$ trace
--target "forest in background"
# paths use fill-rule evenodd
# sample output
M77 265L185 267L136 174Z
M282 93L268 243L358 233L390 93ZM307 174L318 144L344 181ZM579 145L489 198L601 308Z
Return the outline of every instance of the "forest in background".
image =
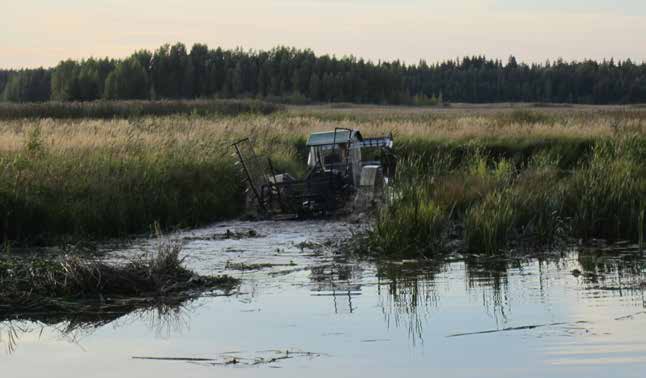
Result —
M141 50L124 59L94 58L78 61L66 60L51 68L0 70L0 100L14 102L119 100L134 99L254 98L287 103L341 102L384 104L433 105L446 102L490 103L495 102L525 102L607 104L646 103L646 63L637 64L630 61L596 61L566 62L561 59L541 64L524 64L512 56L505 62L477 56L430 64L423 61L410 65L397 61L377 63L354 57L317 56L313 51L282 47L268 51L209 49L205 44L195 44L189 51L184 44L163 45L155 51Z

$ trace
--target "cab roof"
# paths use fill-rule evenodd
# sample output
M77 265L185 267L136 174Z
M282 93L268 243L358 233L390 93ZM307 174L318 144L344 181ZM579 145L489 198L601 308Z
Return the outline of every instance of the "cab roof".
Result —
M308 137L307 146L318 146L348 143L349 140L354 142L363 140L362 136L358 130L347 130L343 129L343 130L330 131L313 133Z

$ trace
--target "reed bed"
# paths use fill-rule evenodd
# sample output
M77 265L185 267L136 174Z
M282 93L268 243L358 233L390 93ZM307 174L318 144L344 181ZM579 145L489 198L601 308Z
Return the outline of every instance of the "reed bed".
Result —
M128 118L148 116L187 115L194 114L204 116L221 115L234 116L245 113L262 114L269 114L284 109L279 105L253 100L173 100L151 101L136 101L104 101L82 102L66 102L18 103L0 102L0 120L7 120L29 118L77 119L90 118L110 119L115 118Z
M621 204L621 232L612 232L619 237L638 235L632 212L640 187L641 173L641 140L646 134L646 110L634 108L580 108L547 110L532 108L493 110L479 107L472 109L425 109L411 108L329 111L314 111L309 107L268 114L243 114L236 116L203 116L199 114L102 119L53 119L49 118L0 120L0 221L4 242L46 243L62 235L94 238L117 237L145 231L156 221L164 228L191 227L220 219L240 216L244 210L244 186L229 145L240 138L252 137L260 154L270 156L276 168L298 175L304 171L306 159L305 141L309 133L338 127L357 128L366 136L394 132L397 151L402 161L410 161L408 171L401 169L399 181L420 192L405 193L387 210L393 213L381 218L393 224L380 223L383 242L402 246L403 251L419 251L419 245L427 246L425 254L446 244L421 238L406 249L401 242L421 233L466 241L470 250L480 250L479 244L491 244L483 250L493 250L519 232L552 235L552 228L572 227L576 235L603 236L610 225L617 230L614 208ZM499 211L501 226L481 235L476 230L492 211ZM409 220L416 224L409 236L389 237L386 230L407 228ZM609 183L602 174L606 168L624 175ZM496 204L514 203L512 220ZM606 196L610 190L625 191L625 195ZM406 202L416 211L407 214ZM616 163L613 156L628 157ZM614 202L606 205L604 198L612 198ZM465 224L475 228L467 233Z
M377 218L375 227L366 237L367 252L401 256L430 256L450 250L481 254L497 254L519 249L549 248L562 244L599 238L614 241L628 240L643 243L643 216L646 203L646 168L643 157L646 152L646 139L641 135L623 135L593 140L589 152L564 167L560 146L543 145L540 150L514 160L498 155L491 146L474 144L462 160L448 168L436 169L432 163L421 159L403 161L403 168L411 179L395 181L389 202ZM417 230L414 238L407 234L412 230ZM428 215L431 208L433 217Z

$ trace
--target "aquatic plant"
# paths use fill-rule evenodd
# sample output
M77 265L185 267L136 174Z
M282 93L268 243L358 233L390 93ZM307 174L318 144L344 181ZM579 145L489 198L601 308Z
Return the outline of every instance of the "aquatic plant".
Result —
M491 254L496 253L506 247L513 228L515 212L509 197L509 192L505 191L494 191L486 196L483 201L469 209L465 214L464 227L464 237L466 244L466 248L470 251Z
M514 225L516 232L522 243L540 247L548 247L571 236L571 226L568 221L569 216L565 211L565 201L567 190L567 184L562 178L562 173L553 166L538 169L534 168L529 168L519 174L511 188L512 205L514 209Z
M444 245L444 240L448 231L449 212L437 203L431 200L429 193L433 186L433 177L431 172L427 175L419 174L421 167L418 159L404 159L399 163L395 179L397 185L391 188L386 195L386 205L377 212L375 226L366 236L366 244L363 252L391 256L422 255L440 252Z
M639 217L642 203L646 192L646 173L642 157L646 151L646 144L642 139L628 138L619 138L614 140L599 141L594 148L591 159L577 168L571 179L569 190L568 210L573 218L573 225L575 234L583 238L598 237L616 239L626 238L631 239L636 239L638 235Z
M370 237L370 244L371 252L376 252L382 255L397 256L429 255L443 251L448 229L448 212L431 201L418 198L404 204L389 207L381 211L377 219L375 228Z

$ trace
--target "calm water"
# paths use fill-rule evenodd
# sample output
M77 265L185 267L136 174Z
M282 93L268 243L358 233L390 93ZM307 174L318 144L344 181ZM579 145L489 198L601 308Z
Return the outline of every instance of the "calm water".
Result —
M325 247L310 248L331 238L348 236L352 227L342 223L249 223L235 222L173 236L184 239L188 266L204 274L226 273L243 279L239 291L230 296L206 296L179 309L133 313L103 325L77 324L66 321L53 325L16 321L0 323L0 364L3 376L28 377L68 377L73 376L118 377L134 376L179 377L317 376L363 376L390 377L394 374L470 377L570 377L574 374L589 377L643 377L646 373L646 298L640 284L646 277L646 265L640 254L628 248L611 252L575 250L544 258L453 260L422 264L406 261L383 264L347 260ZM259 236L237 240L216 240L228 229L235 231L256 230ZM277 265L254 271L233 270L228 262L268 263ZM154 243L143 240L128 250L111 251L108 258L120 259ZM185 360L136 359L132 357L203 359Z

